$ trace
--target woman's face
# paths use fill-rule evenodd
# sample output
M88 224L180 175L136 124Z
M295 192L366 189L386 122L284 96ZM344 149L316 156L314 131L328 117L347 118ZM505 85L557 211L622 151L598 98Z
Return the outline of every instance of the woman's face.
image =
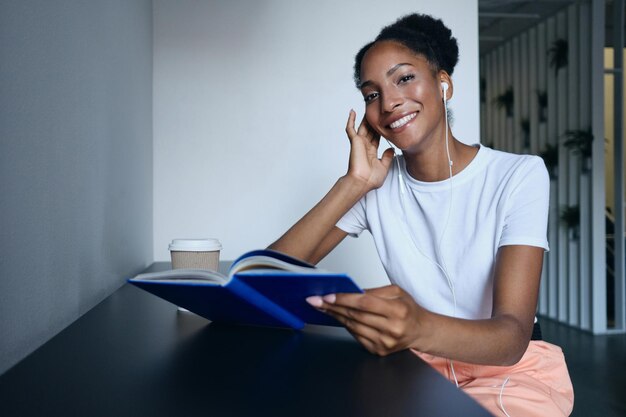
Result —
M411 153L423 150L443 133L445 128L444 112L439 74L435 74L430 65L424 57L416 54L406 47L393 41L384 41L376 44L368 50L363 59L361 67L361 89L365 102L366 109L365 114L368 123L377 132L402 150Z

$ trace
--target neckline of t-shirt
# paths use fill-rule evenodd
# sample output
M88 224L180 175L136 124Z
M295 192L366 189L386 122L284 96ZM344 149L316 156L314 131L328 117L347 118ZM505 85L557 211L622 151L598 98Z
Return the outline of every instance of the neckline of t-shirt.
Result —
M452 181L452 186L453 188L464 183L472 178L481 170L484 165L484 161L487 159L487 155L490 149L478 143L471 146L478 147L478 152L469 164L460 172L454 175L452 179L448 178L442 181L428 182L417 180L410 176L406 168L406 165L403 156L401 159L400 169L407 185L411 188L416 190L434 192L442 190L448 190L450 187L450 181Z

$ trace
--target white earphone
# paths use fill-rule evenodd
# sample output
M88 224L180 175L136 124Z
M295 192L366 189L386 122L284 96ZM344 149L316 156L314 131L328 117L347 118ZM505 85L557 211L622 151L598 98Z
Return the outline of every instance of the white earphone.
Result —
M448 83L444 81L442 81L441 84L441 86L443 94L443 101L446 102L448 101L447 96L447 91L449 87Z

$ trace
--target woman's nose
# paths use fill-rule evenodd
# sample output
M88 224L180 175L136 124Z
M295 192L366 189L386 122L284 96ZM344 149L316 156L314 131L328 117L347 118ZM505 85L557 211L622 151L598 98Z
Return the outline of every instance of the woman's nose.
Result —
M387 92L389 93L383 94L383 111L388 112L392 112L396 108L402 104L403 98L398 94L391 92Z

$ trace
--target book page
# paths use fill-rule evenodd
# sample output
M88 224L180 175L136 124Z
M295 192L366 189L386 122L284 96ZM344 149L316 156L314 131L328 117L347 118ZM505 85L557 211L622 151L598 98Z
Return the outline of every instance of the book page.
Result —
M271 269L310 274L322 271L312 266L304 266L296 265L268 256L261 256L251 256L240 260L231 267L230 274L231 276L239 272L251 270L267 269Z
M208 270L196 269L176 269L170 270L156 272L139 274L129 281L149 281L172 282L209 282L222 285L228 282L229 278L218 272Z

